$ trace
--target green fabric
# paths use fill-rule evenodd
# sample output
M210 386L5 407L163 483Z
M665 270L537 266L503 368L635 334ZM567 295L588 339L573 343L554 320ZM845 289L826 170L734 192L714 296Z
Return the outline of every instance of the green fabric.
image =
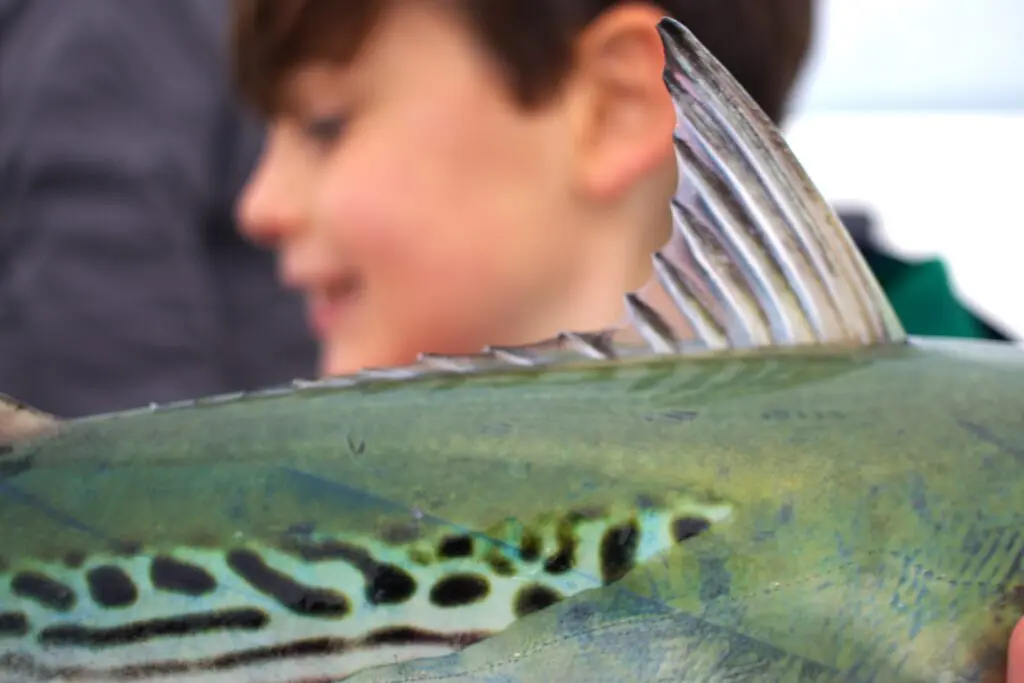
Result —
M890 300L907 333L912 335L969 338L996 338L994 332L959 301L952 289L947 269L942 261L935 259L913 262L906 262L875 251L867 251L864 255L868 264L872 269Z

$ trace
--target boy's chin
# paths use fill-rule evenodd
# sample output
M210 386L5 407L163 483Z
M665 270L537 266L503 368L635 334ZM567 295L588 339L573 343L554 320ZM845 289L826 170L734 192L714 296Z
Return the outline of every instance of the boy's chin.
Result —
M385 369L414 363L418 355L416 352L385 348L385 344L363 345L328 341L321 344L320 361L320 377L336 377L354 374L366 369Z

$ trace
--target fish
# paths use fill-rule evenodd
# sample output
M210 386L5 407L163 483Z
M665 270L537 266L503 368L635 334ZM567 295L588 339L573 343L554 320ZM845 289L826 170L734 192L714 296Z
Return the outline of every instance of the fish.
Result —
M0 677L2 683L178 683L621 682L797 681L994 683L1004 681L1006 648L1013 623L1024 614L1024 354L1018 344L909 337L840 223L764 113L686 28L667 18L659 26L666 53L665 80L677 109L676 161L687 188L673 200L674 236L686 263L667 249L652 256L663 302L635 293L624 296L631 329L567 332L547 341L460 357L425 355L411 365L63 421L6 397L0 405Z

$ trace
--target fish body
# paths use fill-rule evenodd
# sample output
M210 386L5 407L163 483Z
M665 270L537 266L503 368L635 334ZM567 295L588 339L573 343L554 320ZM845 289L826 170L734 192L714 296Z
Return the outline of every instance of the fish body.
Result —
M1014 620L1024 612L1024 354L1011 344L907 340L880 290L832 215L766 119L686 30L669 21L662 26L668 60L666 79L680 112L679 165L696 194L674 204L676 231L690 265L654 255L660 286L693 335L684 341L671 317L632 294L626 300L636 344L625 344L615 331L565 334L544 343L461 358L426 356L414 366L60 423L12 401L0 405L0 682L271 683L441 681L741 681L1003 682L1005 647Z
M1024 609L1024 413L1024 353L994 344L932 341L855 352L662 359L374 383L340 390L308 390L83 421L5 456L0 489L0 680L145 681L325 680L366 665L459 649L519 621L508 633L527 638L523 659L494 658L509 668L555 657L555 680L663 680L640 676L563 678L571 661L651 667L661 655L594 647L605 633L632 628L639 648L653 626L689 629L683 656L660 665L696 667L666 680L709 681L756 662L783 680L924 681L946 671L965 681L997 680L1009 628ZM372 676L366 680L407 680L401 674ZM496 647L504 636L473 647Z

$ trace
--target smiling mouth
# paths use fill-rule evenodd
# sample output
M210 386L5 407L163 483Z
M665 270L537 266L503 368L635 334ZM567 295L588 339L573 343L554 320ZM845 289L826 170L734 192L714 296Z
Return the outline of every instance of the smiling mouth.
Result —
M336 330L344 321L362 291L362 280L356 275L349 275L333 280L325 286L310 291L308 295L311 323L314 333L322 340Z

